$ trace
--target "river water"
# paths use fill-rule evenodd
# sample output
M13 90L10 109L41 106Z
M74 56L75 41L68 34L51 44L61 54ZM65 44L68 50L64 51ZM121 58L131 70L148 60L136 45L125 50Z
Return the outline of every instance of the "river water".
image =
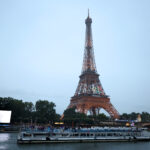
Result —
M17 133L0 133L0 150L150 150L150 142L136 142L138 143L130 142L117 142L111 143L113 142L101 143L73 143L55 144L32 144L18 145L16 142L17 137Z

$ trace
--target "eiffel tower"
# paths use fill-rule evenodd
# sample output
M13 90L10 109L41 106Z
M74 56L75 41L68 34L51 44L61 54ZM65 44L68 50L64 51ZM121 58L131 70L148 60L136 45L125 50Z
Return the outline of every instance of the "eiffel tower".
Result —
M92 20L89 15L89 10L88 12L88 16L85 21L86 27L85 46L83 63L81 75L79 77L80 79L75 93L73 97L71 97L70 103L68 107L68 108L72 108L75 107L77 111L83 113L87 114L88 112L92 115L98 115L101 108L108 112L112 118L119 118L119 114L112 104L111 104L109 96L105 94L104 90L101 83L99 79L99 75L97 72L94 55L93 45L92 34L91 23L92 25Z

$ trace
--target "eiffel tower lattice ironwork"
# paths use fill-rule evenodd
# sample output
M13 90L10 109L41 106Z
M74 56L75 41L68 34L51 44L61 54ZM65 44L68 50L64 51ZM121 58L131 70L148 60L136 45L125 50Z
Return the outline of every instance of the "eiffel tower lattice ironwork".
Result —
M85 45L84 56L82 70L80 77L80 78L75 94L71 99L68 108L76 107L77 111L83 113L87 114L88 110L90 113L91 114L95 114L95 115L99 114L100 109L102 108L109 113L112 118L119 118L119 114L112 104L111 105L110 99L105 93L101 83L99 79L99 74L97 73L95 61L94 56L93 44L92 35L92 31L91 26L92 20L89 15L89 11L88 13L88 16L86 20L85 21L86 26Z

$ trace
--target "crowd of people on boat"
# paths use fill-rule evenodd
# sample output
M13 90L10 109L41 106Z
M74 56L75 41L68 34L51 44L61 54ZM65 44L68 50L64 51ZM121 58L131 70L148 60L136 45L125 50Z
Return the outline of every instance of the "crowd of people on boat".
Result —
M56 132L54 133L61 132L113 132L117 131L122 132L130 131L134 131L141 130L136 128L137 127L94 127L96 126L92 127L68 127L64 126L60 127L54 127L50 125L46 126L36 125L32 125L30 126L23 126L22 129L24 131L45 132Z

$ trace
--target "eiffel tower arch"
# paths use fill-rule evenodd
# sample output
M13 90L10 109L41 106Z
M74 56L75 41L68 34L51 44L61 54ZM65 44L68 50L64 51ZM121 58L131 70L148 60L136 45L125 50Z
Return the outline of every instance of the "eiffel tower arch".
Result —
M92 27L91 29L92 20L89 15L89 11L88 13L88 16L85 21L86 26L85 45L83 62L82 71L80 76L79 77L80 79L75 93L73 97L71 97L70 103L68 107L69 108L76 107L77 111L80 112L87 114L87 113L89 110L91 114L95 114L95 115L99 114L99 110L102 108L107 112L109 113L112 118L119 118L119 114L117 110L115 108L110 101L110 100L109 96L105 94L104 90L101 83L99 79L99 75L97 72L94 55L93 45L92 34Z

